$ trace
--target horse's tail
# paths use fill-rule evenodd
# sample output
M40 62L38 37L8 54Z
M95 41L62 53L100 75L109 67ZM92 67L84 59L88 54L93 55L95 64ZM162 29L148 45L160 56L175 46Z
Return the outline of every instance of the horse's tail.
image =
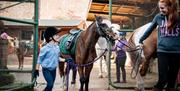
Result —
M62 78L65 74L65 68L64 70L65 66L65 62L61 61L59 61L59 67L58 65L59 71L60 78L61 76Z

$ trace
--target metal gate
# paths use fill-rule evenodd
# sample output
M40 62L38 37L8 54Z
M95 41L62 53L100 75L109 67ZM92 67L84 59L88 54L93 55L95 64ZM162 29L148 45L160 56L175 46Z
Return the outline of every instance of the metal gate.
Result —
M15 35L13 36L17 36L21 35L21 38L29 38L29 37L28 33L32 31L23 31L24 25L28 25L28 29L32 29L33 42L29 43L25 42L26 44L26 48L28 48L28 44L33 46L31 47L34 47L30 49L33 51L31 57L25 57L25 61L28 59L30 63L31 64L27 64L31 67L24 67L23 69L19 69L17 68L18 64L16 66L17 60L17 55L12 53L9 57L9 49L13 47L8 47L9 45L9 40L0 39L1 53L0 66L4 65L3 66L5 67L0 67L1 68L0 70L1 82L5 81L3 82L5 83L0 84L0 90L5 90L12 91L16 90L25 89L26 87L26 91L33 88L35 82L35 78L32 77L32 72L35 68L38 52L38 2L40 1L36 0L7 0L7 3L6 0L4 1L0 1L0 2L4 2L6 5L1 4L0 12L2 12L9 8L15 7L15 6L19 5L19 6L23 4L21 3L30 3L34 5L34 16L32 20L30 20L18 19L0 16L0 20L5 23L7 23L10 25L15 23L15 27L11 28L17 28L19 24L22 25L22 28L18 28L24 32L18 33L13 33L16 31L14 31L10 33ZM6 31L9 27L4 27ZM24 9L22 12L22 14L24 10L25 11ZM14 9L17 10L19 9ZM16 17L15 15L14 17ZM13 48L12 50L14 50ZM15 51L17 51L16 49ZM25 37L22 37L23 36Z

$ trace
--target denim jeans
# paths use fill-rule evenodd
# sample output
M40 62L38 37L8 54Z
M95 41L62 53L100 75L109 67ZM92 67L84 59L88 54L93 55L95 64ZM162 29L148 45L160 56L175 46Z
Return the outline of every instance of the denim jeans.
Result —
M47 83L47 84L44 90L42 91L52 91L53 86L55 81L56 75L56 69L52 70L50 70L46 68L42 68L43 75Z

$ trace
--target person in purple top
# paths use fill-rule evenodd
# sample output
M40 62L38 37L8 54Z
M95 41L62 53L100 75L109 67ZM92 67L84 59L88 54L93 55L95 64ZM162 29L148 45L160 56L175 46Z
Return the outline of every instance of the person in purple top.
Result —
M116 66L116 73L117 81L113 82L116 83L120 83L121 74L120 73L120 68L122 72L122 76L123 80L122 83L126 83L126 72L125 67L126 57L127 59L125 49L125 44L127 44L127 41L125 37L126 36L126 32L121 32L119 33L120 37L117 41L117 42L113 50L116 52L116 56L115 60Z

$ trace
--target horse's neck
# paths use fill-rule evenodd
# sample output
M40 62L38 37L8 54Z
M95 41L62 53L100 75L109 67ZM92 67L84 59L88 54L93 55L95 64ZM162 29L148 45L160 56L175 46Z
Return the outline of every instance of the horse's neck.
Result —
M8 40L9 45L13 47L14 47L14 42L12 40Z
M95 45L97 42L100 36L97 32L97 28L95 23L94 23L91 25L90 26L86 31L84 31L83 35L84 33L83 37L86 43L91 45Z
M100 48L107 48L107 42L105 38L101 37L100 36L97 42Z
M18 40L14 40L14 46L17 48L19 48L19 41Z

